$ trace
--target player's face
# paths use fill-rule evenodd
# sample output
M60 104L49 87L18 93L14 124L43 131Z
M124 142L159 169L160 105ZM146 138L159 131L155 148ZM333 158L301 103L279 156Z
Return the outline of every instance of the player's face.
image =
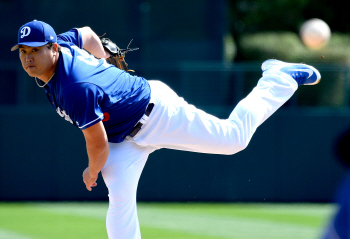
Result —
M46 46L36 47L32 47L21 45L19 48L19 54L23 69L27 72L30 76L39 78L44 76L45 77L49 73L53 66L55 61L54 60L55 51L52 49L50 49Z

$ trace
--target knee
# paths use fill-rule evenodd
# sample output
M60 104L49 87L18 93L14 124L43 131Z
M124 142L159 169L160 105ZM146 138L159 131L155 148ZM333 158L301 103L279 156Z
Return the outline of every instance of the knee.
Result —
M116 177L112 179L108 178L105 182L108 189L108 197L121 202L125 201L129 201L131 199L136 197L137 185L137 181L135 178L127 177L123 177L119 175L121 177Z
M113 205L120 205L118 206L130 204L136 200L136 192L129 190L113 191L109 190L109 194L108 195L110 204Z
M135 200L136 198L137 184L133 179L125 177L113 177L115 178L108 177L104 177L106 185L108 189L108 193L109 201L113 204L121 205L122 204L127 204L131 201Z
M243 141L239 141L241 142L231 142L230 144L224 145L223 146L221 149L221 154L226 155L232 155L244 150L248 145L249 142Z

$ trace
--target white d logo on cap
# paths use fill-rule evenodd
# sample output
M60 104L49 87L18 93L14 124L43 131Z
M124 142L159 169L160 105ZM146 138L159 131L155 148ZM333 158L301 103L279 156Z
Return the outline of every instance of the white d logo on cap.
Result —
M21 32L22 35L19 37L22 38L29 35L31 31L31 28L29 27L23 27L20 32Z

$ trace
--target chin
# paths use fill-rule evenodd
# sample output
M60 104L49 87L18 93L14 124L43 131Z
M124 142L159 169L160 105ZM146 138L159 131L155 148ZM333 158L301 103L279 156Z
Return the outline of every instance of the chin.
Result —
M38 77L38 75L33 72L26 70L27 74L31 77Z
M37 77L37 76L31 73L27 72L27 74L31 77Z

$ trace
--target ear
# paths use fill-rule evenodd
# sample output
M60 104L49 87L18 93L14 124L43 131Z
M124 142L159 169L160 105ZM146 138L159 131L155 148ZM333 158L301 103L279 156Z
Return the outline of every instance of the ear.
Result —
M57 43L53 43L52 48L53 54L55 57L58 53L58 44Z

